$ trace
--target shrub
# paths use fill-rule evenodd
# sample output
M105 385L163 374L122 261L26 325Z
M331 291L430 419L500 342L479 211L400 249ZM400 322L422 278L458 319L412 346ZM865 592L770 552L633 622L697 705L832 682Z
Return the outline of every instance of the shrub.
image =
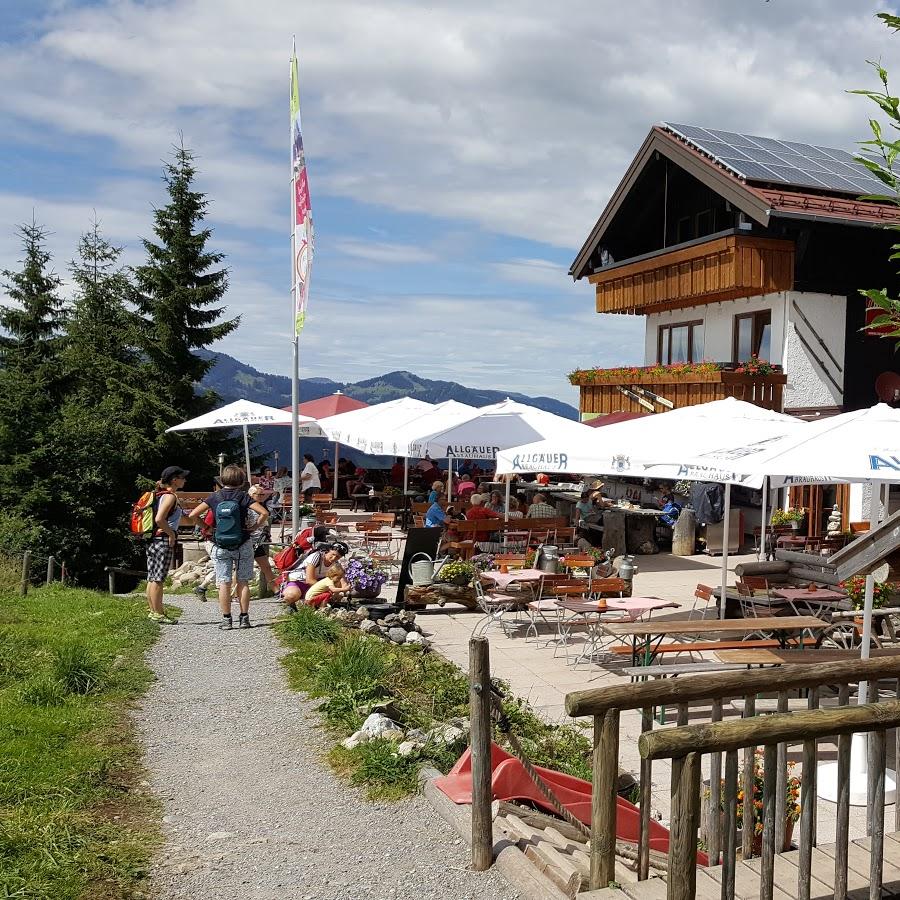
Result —
M49 673L41 673L24 682L20 688L19 695L22 702L35 706L44 707L52 707L62 705L67 699L67 689L59 680Z
M332 764L350 778L351 783L366 786L368 798L375 800L396 800L415 792L418 787L418 774L420 762L415 756L404 757L397 754L397 744L385 739L376 739L360 745L349 752L340 747L331 753Z
M102 661L84 644L76 641L64 645L56 650L53 666L55 677L67 692L80 695L87 695L98 692L105 680L106 668Z
M323 615L311 607L307 606L298 606L296 613L284 620L281 627L286 637L296 640L330 644L337 642L343 630L339 623Z
M315 676L315 682L322 695L333 693L341 689L357 693L363 698L374 697L382 692L382 684L387 677L389 671L388 660L388 647L380 640L370 640L359 634L347 634L335 647L333 653L324 660Z

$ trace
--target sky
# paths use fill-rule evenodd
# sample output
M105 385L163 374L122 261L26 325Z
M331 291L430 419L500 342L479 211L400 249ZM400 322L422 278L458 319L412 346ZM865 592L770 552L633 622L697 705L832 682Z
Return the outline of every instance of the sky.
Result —
M141 238L151 237L152 209L166 202L160 167L179 137L197 155L198 187L210 196L211 247L226 253L230 276L226 311L242 318L240 329L215 346L264 372L291 373L289 59L293 35L297 40L304 138L316 234L307 325L300 340L301 376L355 381L399 369L477 387L547 395L578 403L565 374L576 367L642 363L643 318L595 314L592 286L567 276L569 266L653 123L673 121L848 148L866 137L870 105L847 89L877 86L866 60L879 59L900 78L900 42L873 15L890 4L841 0L508 0L367 0L0 0L0 268L14 267L21 255L15 225L34 218L49 229L56 270L65 276L80 235L96 217L129 264L142 262Z

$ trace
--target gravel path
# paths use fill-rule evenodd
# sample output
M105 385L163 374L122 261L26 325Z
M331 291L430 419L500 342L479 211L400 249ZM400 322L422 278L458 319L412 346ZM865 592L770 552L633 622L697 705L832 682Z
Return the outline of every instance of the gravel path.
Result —
M293 898L322 900L424 898L511 900L519 895L494 871L478 874L467 871L468 849L420 796L398 804L370 804L355 790L339 782L321 760L326 745L311 703L288 689L277 658L284 652L268 624L278 613L273 602L258 601L251 610L256 627L249 631L219 632L217 605L183 597L170 598L185 609L180 625L166 628L148 660L158 677L137 715L153 791L163 800L165 845L150 875L154 897L199 900L279 900Z

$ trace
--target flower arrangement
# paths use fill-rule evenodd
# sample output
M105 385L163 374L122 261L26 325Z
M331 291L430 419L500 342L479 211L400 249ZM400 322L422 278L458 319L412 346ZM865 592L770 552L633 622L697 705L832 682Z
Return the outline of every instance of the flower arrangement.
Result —
M739 365L735 370L735 373L757 375L766 375L773 374L775 370L774 366L770 362L760 359L757 354L752 354L749 360Z
M383 569L377 567L371 559L366 557L353 557L344 566L346 577L355 595L373 597L377 597L383 584L388 580L388 573Z
M472 557L471 562L479 573L490 571L497 569L493 554L485 553L481 553Z
M441 582L454 584L460 586L469 586L478 573L476 566L472 562L461 560L454 560L444 565L439 571L435 580Z
M315 507L311 504L304 504L299 505L298 510L298 514L300 517L311 516L315 511Z
M771 518L771 524L776 527L786 525L792 522L801 522L805 517L805 510L800 508L789 508L785 510L779 509L773 511Z
M866 577L862 575L857 575L840 583L840 587L846 591L855 609L860 610L864 607ZM892 587L889 583L876 581L874 585L873 600L873 608L882 608L890 604L892 593Z
M390 498L398 496L401 494L401 489L397 487L391 486L384 486L381 491L383 498Z
M608 368L578 369L568 374L569 382L576 385L603 382L618 382L630 379L639 379L645 377L657 377L687 375L691 374L702 375L708 375L721 371L723 365L709 360L697 363L675 363L667 365L658 364L649 366L629 366Z
M754 757L752 789L752 798L754 837L761 836L763 831L762 813L763 807L764 771L760 753L756 753ZM795 822L800 818L800 798L801 778L792 773L795 767L793 763L788 762L787 793L785 811L786 821ZM737 822L743 822L744 799L745 795L742 783L737 796Z

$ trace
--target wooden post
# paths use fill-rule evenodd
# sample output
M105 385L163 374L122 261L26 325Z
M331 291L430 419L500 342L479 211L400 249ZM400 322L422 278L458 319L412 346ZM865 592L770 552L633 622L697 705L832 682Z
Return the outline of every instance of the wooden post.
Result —
M882 729L869 734L870 754L869 764L874 770L874 780L873 789L868 798L870 806L871 826L870 873L870 900L880 900L882 894L884 833L885 789L886 745L886 732Z
M693 508L687 507L681 511L673 529L672 556L690 556L694 554L696 542L696 518Z
M725 799L725 839L722 872L722 900L734 900L735 894L737 810L738 776L738 756L737 751L731 751L726 754L724 795Z
M640 766L640 831L638 847L637 876L639 881L647 880L649 876L649 845L650 815L652 780L652 760L642 758ZM643 708L642 713L642 732L651 731L653 726L653 708Z
M721 778L722 756L721 752L714 752L710 758L710 793L709 814L707 826L708 838L708 854L711 865L716 867L719 863L721 849L720 816L721 794ZM723 713L723 701L718 697L712 702L711 722L721 722Z
M29 581L31 553L30 551L25 551L23 556L22 569L20 588L20 595L24 597L27 595ZM898 695L900 695L900 688L898 688Z
M493 859L493 830L491 809L492 797L491 777L492 773L491 757L490 678L489 641L484 637L472 637L469 642L470 674L470 718L471 734L470 739L472 774L472 834L471 849L472 867L474 871L484 871L491 867Z
M115 582L116 578L114 569L109 568L107 569L108 579L108 590L110 595L115 595Z
M594 741L591 842L590 851L590 890L608 887L615 877L615 860L619 729L619 710L613 708L594 720Z
M49 586L53 578L54 566L54 559L51 555L48 560L47 564L46 579L46 586Z
M772 900L774 891L774 866L776 830L775 824L778 747L774 743L765 746L764 757L763 820L760 889L760 900Z
M814 773L817 761L816 740L804 740L802 762L804 776L802 782L799 861L798 900L810 900L812 851L813 847L813 826L817 801L815 787L815 780L807 775Z
M847 893L848 869L849 818L850 762L852 737L848 734L838 736L837 782L838 788L836 822L834 897L845 897Z
M742 858L746 860L751 858L754 832L754 809L752 801L753 795L755 755L755 747L751 746L744 749L743 770L743 792L744 796L742 826ZM751 718L755 716L755 695L745 696L744 718Z
M787 743L779 743L777 747L777 776L775 800L775 843L776 853L783 852L785 840L787 780ZM789 707L788 700L788 691L779 691L777 708L779 712L787 712Z
M697 833L699 819L701 754L692 752L683 757L673 759L671 782L671 822L667 885L667 900L696 900Z

